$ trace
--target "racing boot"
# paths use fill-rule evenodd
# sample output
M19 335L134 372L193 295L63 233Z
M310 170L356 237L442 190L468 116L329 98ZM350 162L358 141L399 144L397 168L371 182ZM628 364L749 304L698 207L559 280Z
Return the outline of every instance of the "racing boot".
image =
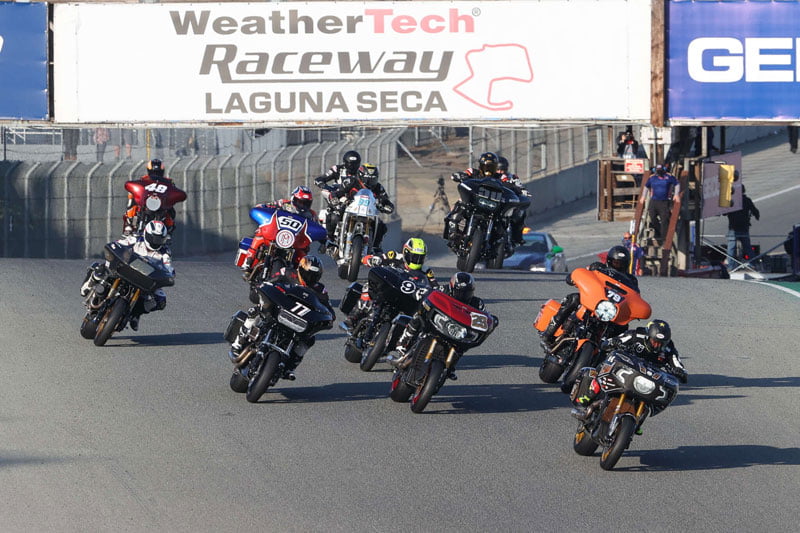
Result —
M82 297L86 297L90 293L94 286L102 282L106 278L107 272L105 265L101 263L93 263L87 270L83 285L81 286L80 293Z
M395 350L398 355L396 356L389 356L387 360L391 365L399 369L405 369L411 361L410 355L408 353L408 349L412 339L415 335L415 332L411 331L408 326L403 332L397 343Z

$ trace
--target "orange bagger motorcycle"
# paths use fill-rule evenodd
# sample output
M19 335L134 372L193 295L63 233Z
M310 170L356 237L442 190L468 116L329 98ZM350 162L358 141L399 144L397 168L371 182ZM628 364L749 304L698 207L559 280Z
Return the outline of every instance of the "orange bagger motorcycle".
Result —
M603 338L615 335L632 320L650 318L651 307L635 290L601 271L576 268L570 276L580 295L580 305L573 315L567 318L555 334L555 339L551 347L542 342L545 356L539 370L540 379L547 383L556 383L563 374L563 390L569 391L582 368L597 365L598 349ZM542 305L534 325L539 332L544 332L560 308L559 300L551 299Z

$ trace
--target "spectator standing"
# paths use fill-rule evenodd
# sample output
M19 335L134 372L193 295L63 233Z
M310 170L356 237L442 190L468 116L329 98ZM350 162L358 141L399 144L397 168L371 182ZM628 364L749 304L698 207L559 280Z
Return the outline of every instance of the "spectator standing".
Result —
M733 269L736 263L736 247L737 241L740 241L742 246L742 253L745 258L751 259L752 250L749 231L751 216L755 216L756 220L760 220L760 212L755 206L753 202L745 193L745 186L742 184L742 207L740 210L725 214L728 218L728 230L727 237L728 245L727 249L728 261L728 268Z
M673 196L679 183L676 177L668 173L664 165L656 165L655 172L647 181L645 186L650 192L650 200L648 212L650 219L650 224L655 231L655 238L659 243L659 245L663 244L668 229L670 214L670 205Z
M787 127L788 139L790 146L790 150L793 154L797 152L798 142L798 131L799 127L791 125Z
M118 161L121 157L122 147L125 146L125 155L126 159L132 159L131 150L132 152L131 139L132 134L130 130L122 128L114 128L111 132L111 139L114 146L115 157Z
M637 244L633 240L631 232L625 232L623 236L622 243L630 252L631 256L631 267L628 271L629 275L631 272L637 276L643 275L643 270L641 262L641 259L644 255L644 250Z
M64 151L63 160L77 160L77 149L80 137L80 130L76 128L64 128L62 131L62 139Z
M107 144L110 139L110 132L108 128L96 128L94 132L94 141L96 145L96 162L103 162L104 158L104 155Z

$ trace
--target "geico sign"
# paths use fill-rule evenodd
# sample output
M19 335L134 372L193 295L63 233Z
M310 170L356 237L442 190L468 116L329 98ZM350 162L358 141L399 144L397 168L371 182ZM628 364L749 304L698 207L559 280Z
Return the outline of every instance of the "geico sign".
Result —
M728 37L710 37L696 39L690 42L687 52L688 74L694 81L709 83L733 83L743 79L747 82L789 82L800 81L800 63L793 65L800 54L800 38L787 37L773 38L750 38L740 39ZM704 65L704 58L710 58L713 69L707 69Z

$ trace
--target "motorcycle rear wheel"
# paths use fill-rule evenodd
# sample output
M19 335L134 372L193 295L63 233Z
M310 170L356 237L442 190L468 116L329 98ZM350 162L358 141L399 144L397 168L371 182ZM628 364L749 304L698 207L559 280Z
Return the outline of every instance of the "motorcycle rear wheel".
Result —
M232 373L229 384L231 389L232 390L237 393L245 393L247 390L249 382L247 378L242 375L239 369L237 369Z
M85 339L93 339L96 334L98 324L93 318L90 313L87 313L83 319L80 329L81 336Z
M583 456L592 456L598 447L598 444L592 440L590 435L585 426L580 425L574 437L573 448L576 453Z
M387 322L381 325L376 337L373 345L361 359L360 364L360 369L363 371L370 371L375 365L380 357L384 354L386 347L390 329L391 329L391 324Z
M444 377L445 370L443 361L437 360L432 360L428 372L421 385L417 388L417 392L411 399L411 409L413 413L422 413L436 392L437 392Z
M352 282L357 280L362 259L363 245L363 237L360 235L355 235L352 240L351 249L351 255L347 275L347 280Z
M93 341L96 346L103 346L112 335L118 326L120 322L128 312L128 302L122 298L118 298L109 309L101 320L97 327L96 334Z
M249 381L246 391L246 400L251 403L256 403L266 391L270 385L274 376L277 371L280 360L280 353L271 350L267 355L266 359L261 363L261 367L254 378Z
M601 468L605 470L612 470L630 443L636 427L636 420L630 415L622 416L622 418L617 426L610 446L604 447L601 455L600 464Z
M485 235L484 229L480 227L475 229L470 242L470 248L464 264L464 271L472 274L480 256Z
M397 372L393 379L391 387L390 397L393 401L401 403L407 402L415 391L415 388L405 383L401 378L402 374L401 372Z
M337 274L340 279L346 279L348 275L348 264L339 264L337 270Z

